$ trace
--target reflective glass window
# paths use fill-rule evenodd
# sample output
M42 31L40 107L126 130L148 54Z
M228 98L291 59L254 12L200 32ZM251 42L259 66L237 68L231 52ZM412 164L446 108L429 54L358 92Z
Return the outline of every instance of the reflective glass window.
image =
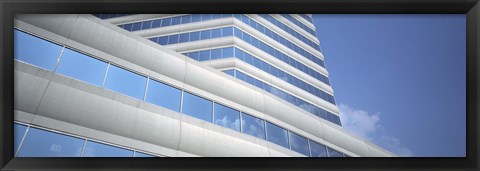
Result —
M188 56L193 59L198 61L199 59L199 53L197 52L192 52L188 53Z
M200 39L202 40L206 39L210 39L211 37L211 30L203 30L205 31L201 31L200 34Z
M257 118L248 114L242 113L242 132L259 138L263 139L267 138L265 136L265 129L264 120Z
M343 154L339 152L328 147L327 148L329 157L343 157Z
M201 20L201 14L194 14L193 13L191 22L197 22Z
M83 157L133 157L133 151L121 148L108 145L91 141L87 141L85 147L83 154Z
M113 65L110 65L107 76L105 82L105 88L110 90L124 94L138 99L143 100L146 82L146 78L137 74L118 67Z
M229 57L233 57L233 52L234 50L233 49L235 48L231 47L226 47L228 48L223 48L222 51L222 55L224 58Z
M208 122L212 122L212 101L203 98L189 93L188 92L184 92L183 96L182 109L182 113L201 119Z
M142 30L146 29L150 29L152 24L152 21L144 21L142 25L142 29L141 27Z
M252 85L254 85L255 79L252 77L248 75L246 75L245 81Z
M311 153L311 157L327 157L327 151L325 146L312 141L310 141L310 147Z
M211 30L211 38L217 38L222 36L222 29L220 28L216 29Z
M168 44L173 44L178 43L179 35L169 35L171 36L167 36L169 37Z
M123 26L124 29L130 31L132 31L132 25L134 24L127 24Z
M233 34L233 28L231 27L225 27L227 28L222 28L222 36L224 37L228 36L232 36Z
M181 21L182 24L189 23L190 23L191 19L191 15L184 15L186 16L182 16Z
M181 90L172 87L162 83L150 79L148 85L148 87L145 101L155 104L175 111L180 112L180 108Z
M180 24L180 20L181 18L179 15L178 17L174 17L173 16L171 25L176 25Z
M234 76L234 70L226 70L224 71L223 72L229 75Z
M168 43L168 36L163 36L165 37L160 37L158 41L159 44L163 45L167 45Z
M162 20L160 19L156 19L158 20L154 20L152 23L151 29L152 28L156 28L160 27L161 23Z
M193 32L191 33L190 34L190 40L188 41L195 41L200 39L200 32Z
M237 71L236 72L236 78L240 79L241 80L245 80L245 74L241 72Z
M170 26L171 22L171 18L166 18L162 20L161 26L164 27L166 26Z
M212 16L210 15L212 14L201 14L202 18L201 20L203 21L210 20Z
M243 59L243 55L245 53L241 50L237 48L235 48L235 56L236 58Z
M237 131L240 131L240 112L231 108L227 107L217 103L215 103L214 106L214 123Z
M14 58L47 70L53 70L62 49L62 47L53 43L47 41L25 33L14 29Z
M253 58L255 58L251 55L247 53L245 53L244 57L244 61L252 65L253 65Z
M222 53L221 55L222 49L214 49L212 50L211 51L211 60L218 59L222 58Z
M63 53L56 70L57 73L71 77L97 86L102 86L103 81L104 77L108 64L102 61L93 58L72 50L66 48Z
M290 136L291 150L295 151L304 155L308 156L310 155L309 152L308 140L305 138L292 132L289 132Z
M27 126L19 124L16 124L15 122L14 127L14 153L16 153L23 137L27 128Z
M282 128L267 121L266 124L267 136L267 140L274 143L284 147L287 148L289 148L288 135L288 131Z
M205 61L210 60L210 51L208 50L204 50L206 51L200 51L199 54L199 61Z
M234 35L239 38L242 38L242 31L235 27L234 30Z
M80 157L81 152L83 147L84 141L83 139L76 138L69 136L59 134L52 132L30 127L28 132L17 156L20 157Z
M134 157L155 157L155 156L144 153L139 152L135 152L134 155Z
M179 37L179 43L188 42L189 40L189 33L182 33L184 34L180 34Z
M255 79L255 86L256 86L261 89L264 89L264 83L262 81Z
M132 27L132 30L130 31L136 31L141 29L142 23L143 22L138 22L140 23L134 23Z

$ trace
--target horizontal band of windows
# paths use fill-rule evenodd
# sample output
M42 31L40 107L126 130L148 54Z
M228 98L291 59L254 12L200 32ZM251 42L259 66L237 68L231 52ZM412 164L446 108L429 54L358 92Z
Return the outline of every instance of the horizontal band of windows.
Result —
M241 21L260 32L275 40L276 41L292 50L312 61L317 64L323 67L325 67L324 62L323 60L312 54L308 52L302 48L293 43L289 40L286 39L274 32L262 25L257 22L249 17L245 15L239 14L234 14L234 17ZM315 49L319 51L320 51L320 47L319 46Z
M14 123L14 137L15 157L157 157L153 155L126 148L127 147L114 146L81 137L58 133L57 131L53 132L42 128L22 124Z
M313 24L312 18L309 16L305 14L296 14L300 16L309 22Z
M186 15L169 18L158 19L126 24L118 25L120 27L126 30L131 31L135 31L156 28L189 23L211 20L213 19L226 18L234 16L241 21L254 28L266 35L270 37L280 43L286 46L305 57L317 64L324 67L324 61L320 59L308 52L297 46L293 43L286 39L273 32L247 17L243 15L237 14L194 14L192 15ZM173 40L170 42L165 42L165 35L159 44L163 45L177 43L199 40L204 40L202 39L196 39L195 37L191 40L186 41L183 38L181 42L177 37L168 37ZM313 46L316 50L320 51L318 44ZM312 44L307 42L306 42L306 44Z
M188 15L185 15L173 17L159 19L147 20L146 21L117 25L120 27L126 30L130 31L134 31L150 29L162 27L173 26L175 25L191 23L196 22L205 21L222 18L232 17L234 15L232 14L192 14Z
M259 16L260 16L271 23L280 28L286 32L290 34L296 38L300 40L313 48L319 51L320 51L319 44L316 43L307 38L293 29L268 14L259 14Z
M105 19L114 18L126 16L132 15L134 14L92 14L95 16L101 19Z
M336 115L323 109L303 100L295 96L285 92L270 85L249 75L244 73L237 70L226 70L222 71L232 76L250 84L255 86L268 92L294 105L306 111L315 115L316 116L333 123L341 126L341 122L339 116Z
M230 128L236 128L231 125L252 125L253 123L240 121L240 123L235 119L231 119L235 112L221 113L213 112L216 102L193 94L182 89L178 89L145 76L133 72L116 65L109 62L104 62L66 47L68 57L62 58L63 56L59 57L58 68L66 68L73 67L69 69L62 70L62 74L87 83L98 86L97 78L103 78L102 87L116 92L172 110L186 114L205 121ZM263 135L267 133L264 131L259 133L254 130L249 130L247 127L239 129L234 129L260 138ZM22 42L30 45L20 45L20 47L35 47L34 40L29 42ZM266 121L252 116L248 116L245 118L255 118L252 120L265 122ZM19 48L13 53L18 53L18 50L32 50ZM85 68L98 72L91 72L84 69ZM40 39L31 35L26 35L36 39ZM228 110L218 110L217 112L230 111ZM86 59L79 59L71 60L74 58L88 58ZM67 59L71 61L65 62L61 59ZM225 105L233 111L238 111ZM82 75L85 71L89 74ZM32 60L24 60L28 63ZM53 153L50 155L57 155L57 153ZM35 56L30 56L30 58L35 58ZM240 111L243 115L248 115ZM213 118L217 118L215 123ZM258 126L256 130L261 129ZM78 66L72 67L73 64ZM180 109L179 104L182 104ZM18 149L23 148L19 146Z
M297 61L291 57L286 55L254 37L246 33L235 27L231 27L217 28L217 29L198 31L185 33L166 36L156 37L149 38L149 40L161 45L166 45L208 39L215 38L232 36L232 34L237 37L250 44L282 61L294 67L318 80L323 82L329 86L329 80L326 76ZM200 61L207 60L206 58L201 58Z
M313 95L333 104L335 104L334 97L326 92L315 87L310 84L295 77L287 73L282 70L277 68L254 56L238 48L229 47L227 48L214 49L185 53L183 54L195 60L199 61L203 61L219 59L225 58L234 57L243 61L280 79L293 85Z
M301 28L311 34L315 36L315 31L310 28L304 24L302 23L292 16L288 14L279 14L288 20Z

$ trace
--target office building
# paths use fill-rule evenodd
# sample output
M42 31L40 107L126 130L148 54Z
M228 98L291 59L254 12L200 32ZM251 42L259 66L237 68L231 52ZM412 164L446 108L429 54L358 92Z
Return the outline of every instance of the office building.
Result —
M167 156L175 157L198 156L305 157L387 157L395 155L363 139L354 136L342 128L339 113L311 16L304 14L142 14L135 15L113 14L44 15L17 15L15 21L15 64L14 68L15 86L15 156L59 156L88 157L97 156L136 157Z

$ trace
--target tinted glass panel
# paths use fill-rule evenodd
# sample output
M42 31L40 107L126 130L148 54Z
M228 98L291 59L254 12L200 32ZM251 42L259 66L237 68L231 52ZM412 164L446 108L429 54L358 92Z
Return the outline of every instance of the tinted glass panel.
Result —
M143 100L144 93L146 82L146 78L144 77L129 71L123 69L113 65L110 65L105 83L105 88L133 97L137 98L138 99Z
M312 141L310 141L311 154L312 156L310 157L327 157L327 154L326 147L322 145Z
M309 156L309 152L308 141L307 139L292 132L288 132L290 133L290 137L291 149L292 150L305 155L308 156Z
M133 151L108 145L90 141L87 141L84 152L83 153L83 157L133 157Z
M222 51L223 54L221 55L225 58L226 57L233 57L233 47L229 47L227 48L223 48Z
M288 139L288 131L276 125L272 124L269 122L267 122L266 127L267 125L266 131L267 129L267 140L274 143L284 147L287 148L289 148Z
M208 39L211 37L211 30L204 30L206 31L201 31L200 34L201 35L200 38L201 40Z
M212 122L212 101L205 99L189 93L184 91L182 109L182 113L201 119L208 122Z
M219 29L215 29L211 30L211 38L215 38L220 37L222 36L221 32L222 30L220 27Z
M42 130L35 128L30 128L27 134L18 154L18 157L80 157L81 151L83 147L84 140L77 138L72 137L51 132Z
M24 135L27 128L27 126L19 124L14 124L14 153L16 153L19 146Z
M343 157L343 154L337 151L327 147L328 151L329 158L330 157Z
M224 71L223 72L229 75L234 76L234 70L226 70Z
M14 58L47 70L53 70L61 51L62 47L60 46L44 40L22 32L14 29Z
M222 53L221 55L222 49L214 49L212 50L211 51L211 60L218 59L220 59L222 56L221 57Z
M190 34L190 39L189 37L190 40L188 41L195 41L200 39L200 32L193 32L191 33Z
M63 53L60 61L57 68L56 72L60 74L68 76L97 86L102 86L103 81L105 72L108 64L104 62L85 55L66 48Z
M180 111L180 108L181 90L172 87L156 81L154 80L149 80L147 93L146 97L146 101L178 112Z
M265 139L265 129L264 120L260 119L244 113L242 113L242 132L262 139Z
M222 31L222 35L225 36L232 36L233 34L233 28L231 27L226 27L228 28L223 28Z
M143 153L139 152L135 152L135 156L133 157L155 157L155 156Z
M222 105L215 103L214 110L214 112L215 124L223 126L229 128L234 129L232 130L240 131L240 112L238 111Z
M179 43L188 42L189 40L189 34L187 33L182 33L184 34L180 34L179 39Z

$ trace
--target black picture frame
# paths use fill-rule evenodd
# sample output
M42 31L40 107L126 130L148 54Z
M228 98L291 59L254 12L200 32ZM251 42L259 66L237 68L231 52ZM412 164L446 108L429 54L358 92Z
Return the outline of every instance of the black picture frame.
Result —
M11 170L36 169L41 170L64 169L108 169L112 170L125 169L144 169L167 170L177 169L186 170L318 170L324 169L367 170L399 169L404 170L444 169L455 170L479 170L479 119L478 115L479 77L479 57L480 5L479 0L279 0L275 1L247 0L166 0L162 1L132 0L111 1L79 0L66 1L52 0L42 0L38 1L26 0L4 0L0 2L1 20L0 34L1 40L1 77L1 94L0 141L1 145L0 154L0 169ZM445 157L439 158L420 157L400 158L382 158L362 157L340 158L13 158L13 33L13 19L16 14L28 14L52 13L60 14L69 13L93 14L100 13L311 13L384 14L466 14L467 52L466 80L467 114L466 120L467 140L466 157L462 158Z

